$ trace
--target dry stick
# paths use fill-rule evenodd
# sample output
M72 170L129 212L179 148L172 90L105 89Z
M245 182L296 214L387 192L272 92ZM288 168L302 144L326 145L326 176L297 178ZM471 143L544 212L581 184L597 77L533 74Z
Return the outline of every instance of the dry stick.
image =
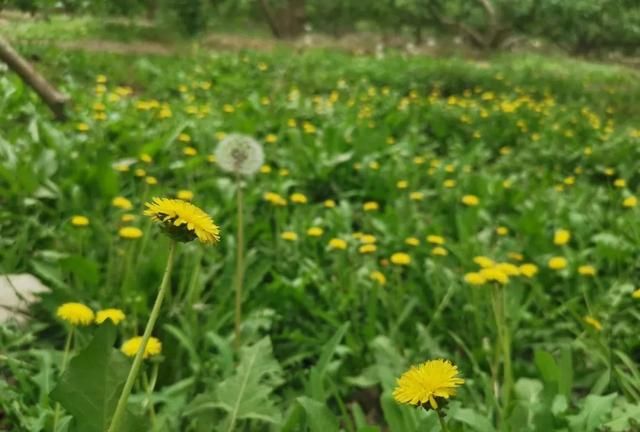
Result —
M239 173L236 175L237 201L237 228L236 261L235 300L235 338L234 342L236 350L239 350L241 343L241 330L242 294L244 272L243 251L244 238L243 221L243 198L241 182Z
M69 100L69 97L59 92L41 75L22 57L14 50L7 40L0 36L0 60L5 62L23 81L33 89L51 110L57 120L63 120L66 118L64 110L65 103Z

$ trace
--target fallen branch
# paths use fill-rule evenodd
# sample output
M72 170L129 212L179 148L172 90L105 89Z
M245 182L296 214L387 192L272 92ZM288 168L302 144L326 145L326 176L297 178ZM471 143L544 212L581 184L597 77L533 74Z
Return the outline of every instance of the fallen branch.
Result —
M22 57L13 49L9 42L0 36L0 60L6 63L25 83L31 87L52 111L56 119L61 121L66 118L64 109L69 97L59 92Z

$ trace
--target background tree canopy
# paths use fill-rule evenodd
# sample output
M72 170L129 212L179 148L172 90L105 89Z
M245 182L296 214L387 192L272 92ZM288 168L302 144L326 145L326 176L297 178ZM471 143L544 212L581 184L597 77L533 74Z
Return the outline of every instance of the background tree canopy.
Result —
M361 29L390 33L412 35L417 43L421 43L427 35L463 38L474 47L482 49L494 49L502 47L522 36L545 39L571 52L579 54L602 53L612 49L628 54L635 53L640 42L640 2L633 0L417 0L211 0L105 0L96 1L75 0L0 0L0 8L12 8L34 13L50 13L54 11L83 12L94 14L138 16L171 23L188 35L198 33L222 23L241 20L266 26L278 38L296 37L308 30L323 32L338 36Z

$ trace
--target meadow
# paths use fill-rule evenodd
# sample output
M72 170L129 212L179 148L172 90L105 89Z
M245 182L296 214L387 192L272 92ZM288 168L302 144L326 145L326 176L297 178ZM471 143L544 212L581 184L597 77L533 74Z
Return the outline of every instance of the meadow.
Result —
M73 98L68 122L56 123L30 90L13 75L0 69L0 264L3 273L31 272L51 288L30 311L27 325L7 323L0 327L0 430L105 432L136 352L124 343L145 330L173 242L143 212L154 197L176 198L196 204L218 224L220 240L209 246L196 241L178 244L165 298L152 335L157 345L142 362L121 431L437 431L640 431L640 321L638 195L640 180L640 83L636 72L619 67L531 55L501 55L488 60L438 59L391 53L378 57L321 50L211 53L196 50L168 56L114 55L61 50L36 44L26 48L39 67ZM394 390L403 371L431 359L446 359L456 365L464 383L435 410L405 406L394 400ZM216 149L223 140L237 133L253 137L262 147L265 159L254 175L236 176L223 170ZM239 262L242 291L240 328L235 329ZM238 242L238 202L242 202L243 238ZM74 308L68 316L59 307L78 302L92 310Z

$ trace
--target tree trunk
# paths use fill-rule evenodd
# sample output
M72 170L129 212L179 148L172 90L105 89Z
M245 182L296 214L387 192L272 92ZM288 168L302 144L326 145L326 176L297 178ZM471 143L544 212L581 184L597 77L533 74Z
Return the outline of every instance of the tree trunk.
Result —
M273 34L277 38L285 38L296 37L303 33L306 16L305 7L305 0L288 0L286 6L278 9L274 10L267 0L260 0L259 3L265 18Z
M64 109L69 97L59 92L44 78L23 58L18 54L4 38L0 37L0 60L5 62L24 82L32 88L52 111L56 119L61 121L66 118Z

